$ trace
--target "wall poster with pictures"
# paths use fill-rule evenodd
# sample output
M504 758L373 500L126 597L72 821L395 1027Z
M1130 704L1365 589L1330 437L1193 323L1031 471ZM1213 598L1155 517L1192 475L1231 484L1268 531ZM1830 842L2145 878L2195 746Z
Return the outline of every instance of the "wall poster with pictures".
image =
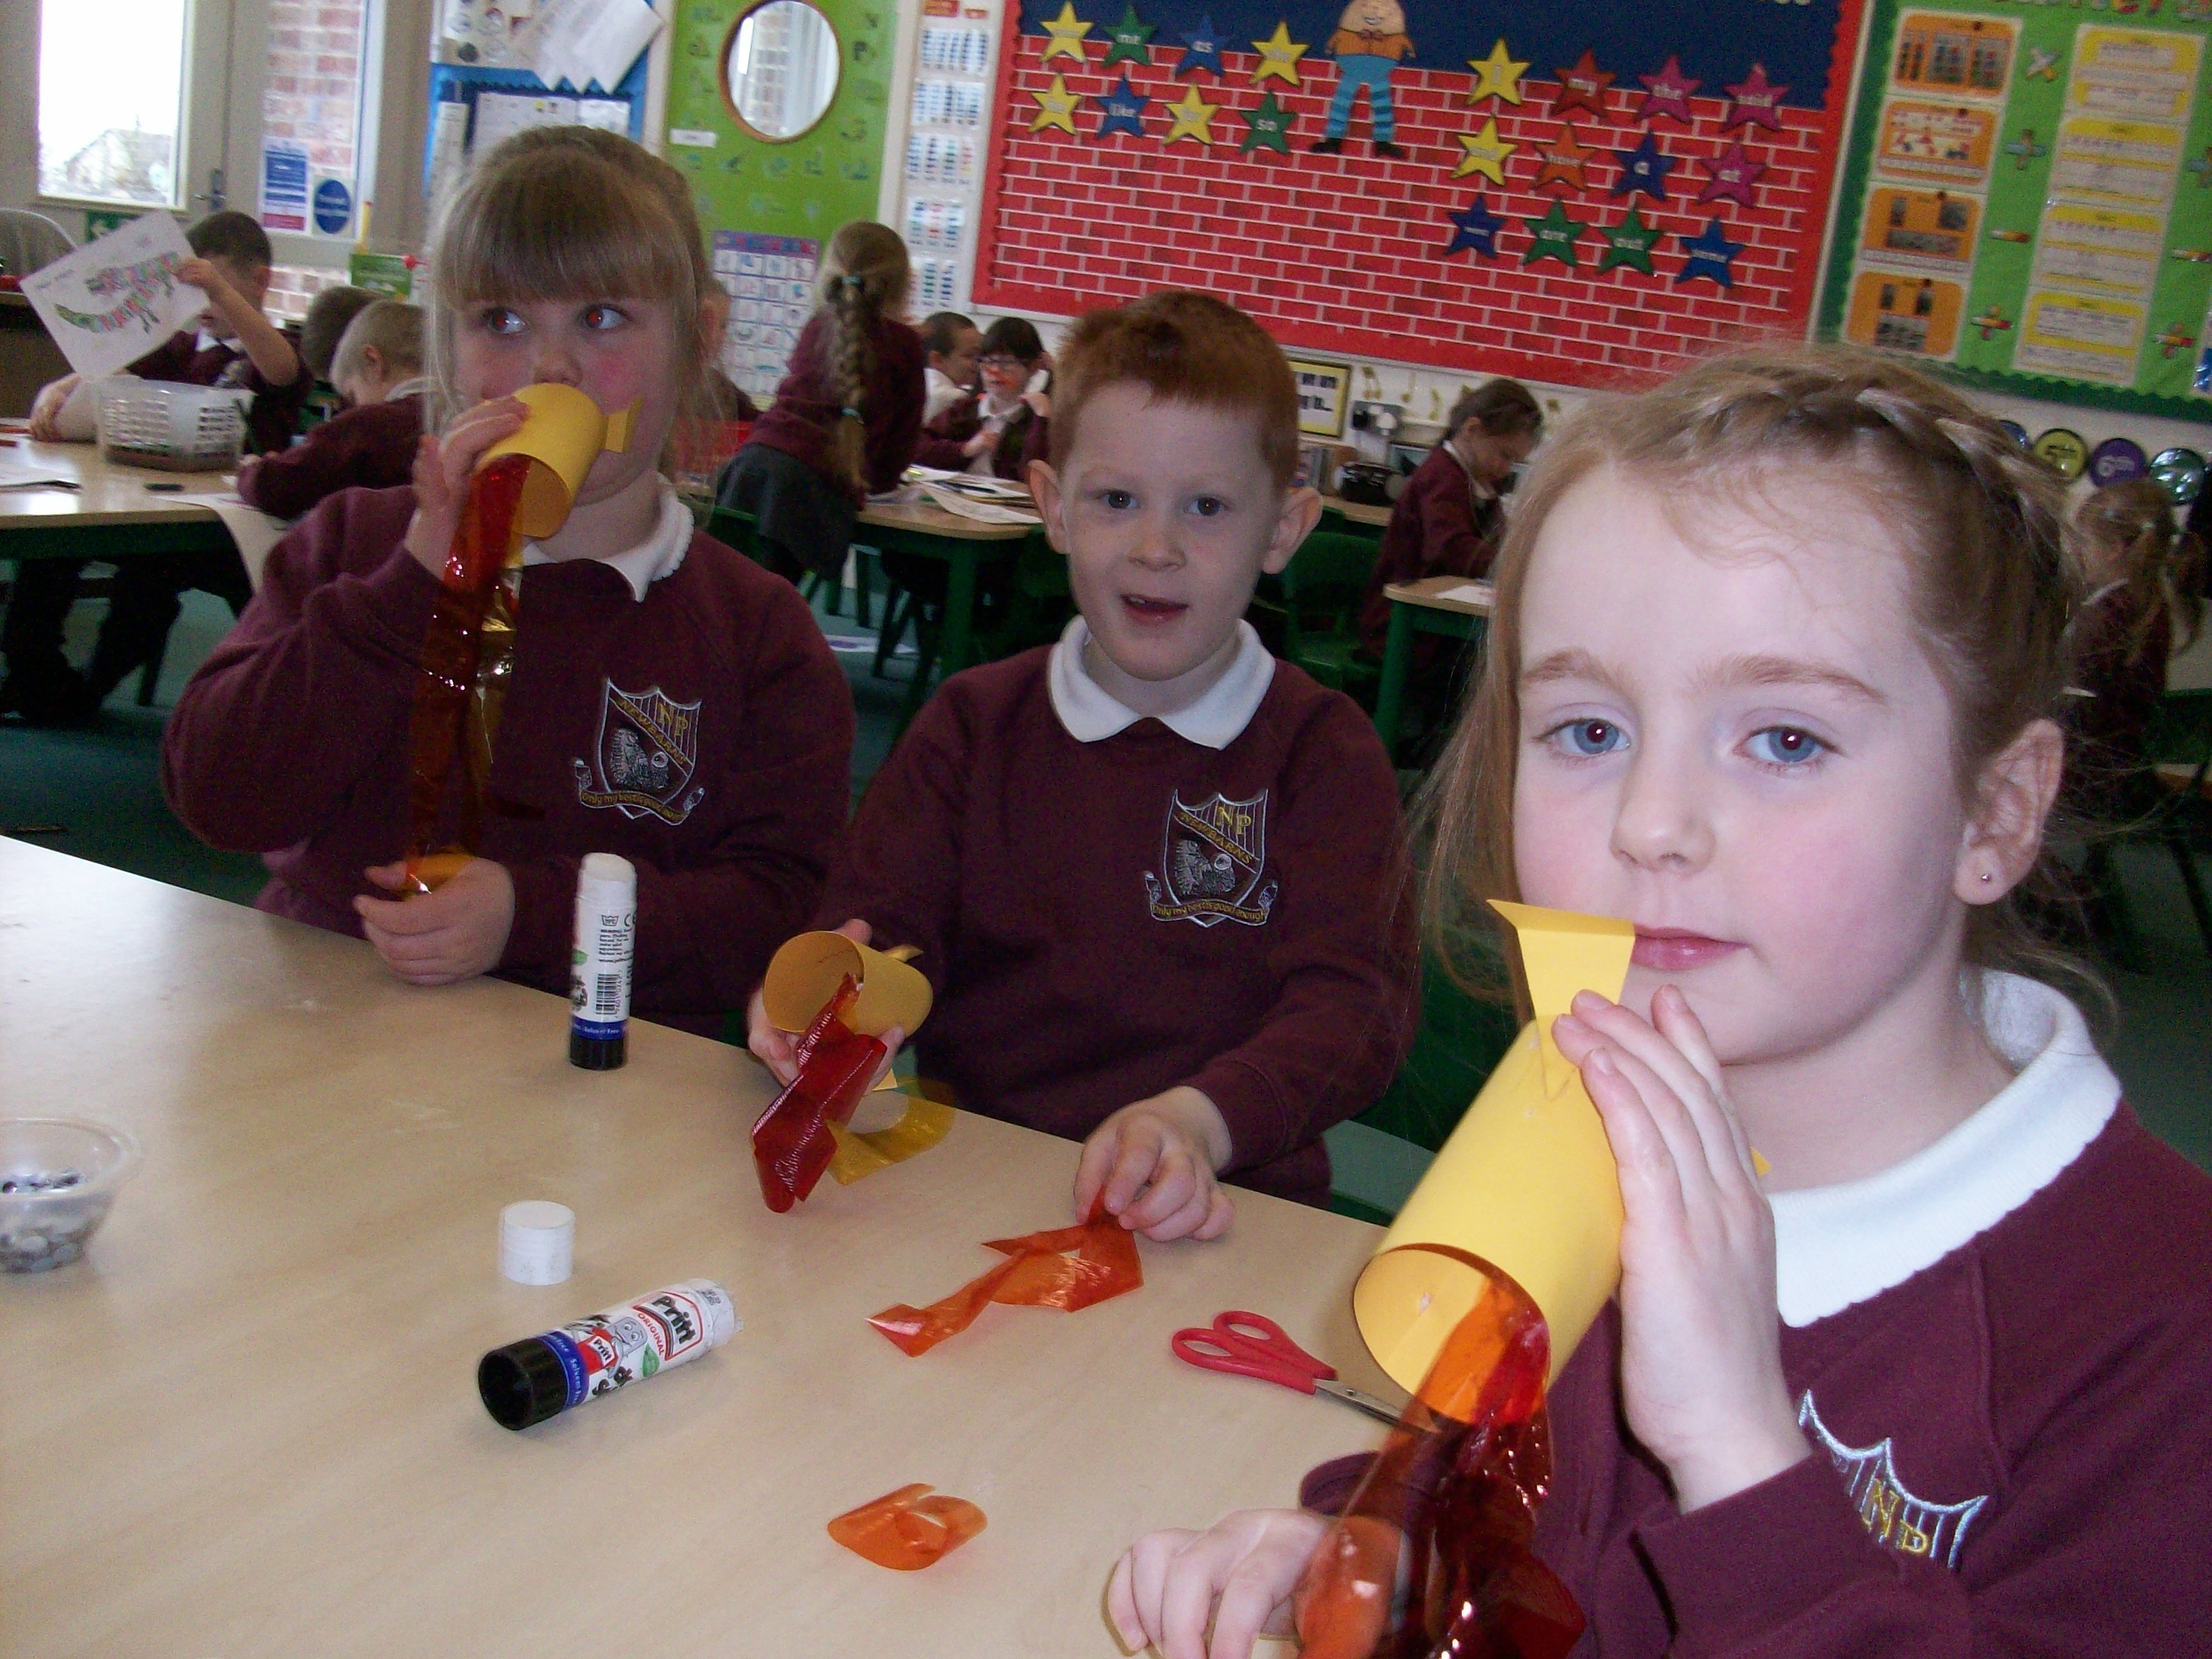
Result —
M2202 418L2212 406L2212 110L2205 96L2212 0L2111 9L2002 0L1876 0L1820 320L1822 334L1948 363L1973 382L2027 395Z
M1299 395L1299 428L1301 434L1336 439L1344 434L1352 371L1348 364L1310 362L1293 358L1288 361Z

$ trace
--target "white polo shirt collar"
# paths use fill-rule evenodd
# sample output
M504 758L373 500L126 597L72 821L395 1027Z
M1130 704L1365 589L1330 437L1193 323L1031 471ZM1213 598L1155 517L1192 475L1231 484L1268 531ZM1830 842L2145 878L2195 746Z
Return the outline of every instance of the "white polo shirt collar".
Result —
M638 602L643 602L652 584L670 575L680 567L688 550L694 528L690 513L665 477L660 480L660 511L655 527L643 542L623 552L605 556L598 561L616 569L626 580ZM527 567L556 562L545 555L536 542L525 543L522 562Z
M1270 688L1277 664L1251 626L1239 620L1237 654L1224 674L1194 703L1158 719L1186 740L1218 750L1226 747L1243 733ZM1048 688L1053 708L1064 729L1079 742L1089 744L1115 735L1145 717L1128 708L1097 683L1084 663L1085 646L1092 636L1081 615L1072 619L1048 659Z

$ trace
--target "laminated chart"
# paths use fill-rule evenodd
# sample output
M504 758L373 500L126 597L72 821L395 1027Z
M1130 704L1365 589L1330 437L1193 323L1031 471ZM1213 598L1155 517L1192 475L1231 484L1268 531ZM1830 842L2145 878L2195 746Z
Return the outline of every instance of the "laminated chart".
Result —
M2129 13L1984 0L1881 0L1876 7L1820 322L1823 333L1948 363L2010 391L2187 415L2211 394L2212 131L2203 95L2212 0Z

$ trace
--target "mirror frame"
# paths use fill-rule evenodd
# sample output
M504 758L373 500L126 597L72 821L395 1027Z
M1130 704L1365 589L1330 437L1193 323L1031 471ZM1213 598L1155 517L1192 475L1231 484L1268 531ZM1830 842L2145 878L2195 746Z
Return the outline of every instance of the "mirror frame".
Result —
M809 135L826 119L845 85L842 40L833 20L816 0L794 0L816 13L830 34L840 69L830 98L812 122L794 132L781 137L769 135L753 125L743 116L731 83L730 65L738 33L750 17L779 0L754 0L735 19L723 39L716 63L717 84L726 113L740 131L757 142L771 144L792 143Z

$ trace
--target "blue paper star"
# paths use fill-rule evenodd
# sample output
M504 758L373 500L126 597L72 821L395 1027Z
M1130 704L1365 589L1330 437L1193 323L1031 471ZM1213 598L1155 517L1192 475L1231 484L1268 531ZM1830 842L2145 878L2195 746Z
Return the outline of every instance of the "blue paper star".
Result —
M1439 257L1446 258L1468 249L1492 259L1498 257L1494 238L1508 222L1490 211L1483 197L1480 193L1463 212L1448 216L1455 228L1453 236Z
M1200 69L1208 70L1218 78L1225 78L1225 69L1220 56L1220 40L1209 14L1202 15L1196 27L1181 35L1186 48L1176 70L1178 78Z
M1732 260L1747 245L1730 242L1724 236L1720 218L1715 216L1697 239L1677 234L1686 260L1674 282L1678 286L1698 278L1710 278L1723 288L1733 288Z
M1666 177L1679 163L1680 158L1662 154L1658 149L1655 134L1647 129L1640 144L1635 149L1614 152L1623 172L1609 193L1614 199L1640 192L1657 201L1667 201Z
M1145 135L1141 118L1143 111L1152 100L1134 93L1126 67L1116 88L1103 95L1093 95L1090 100L1100 106L1104 113L1095 137L1102 138L1120 131L1141 139Z

